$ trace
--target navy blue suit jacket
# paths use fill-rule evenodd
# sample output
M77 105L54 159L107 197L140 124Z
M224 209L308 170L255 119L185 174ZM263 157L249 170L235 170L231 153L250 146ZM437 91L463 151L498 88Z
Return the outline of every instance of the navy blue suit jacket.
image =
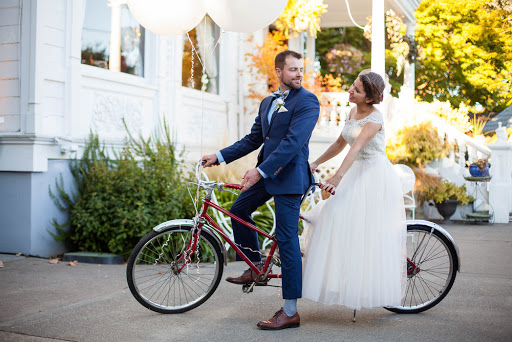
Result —
M274 98L270 96L265 98L260 105L259 112L249 134L234 144L220 151L225 161L229 163L257 149L264 144L258 156L258 166L267 176L264 181L267 192L272 195L295 194L304 194L314 179L308 163L309 153L309 141L313 130L318 120L320 109L318 98L313 94L302 87L298 89L291 89L285 101L284 107L288 110L279 112L278 108L273 114L269 125L268 120L268 112Z

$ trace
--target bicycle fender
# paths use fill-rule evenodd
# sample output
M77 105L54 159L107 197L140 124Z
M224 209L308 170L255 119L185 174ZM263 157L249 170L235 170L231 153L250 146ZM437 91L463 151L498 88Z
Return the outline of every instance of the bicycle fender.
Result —
M439 232L449 240L453 245L456 252L457 257L458 261L458 266L457 271L460 272L461 264L461 259L459 249L455 241L451 235L443 228L437 224L429 221L423 220L407 220L406 222L407 226L411 225L421 225L430 227Z
M170 227L179 226L194 227L194 221L190 219L176 219L168 221L162 223L153 228L153 231L160 232ZM203 225L202 230L207 232L208 234L212 236L221 247L224 258L224 263L227 267L227 252L225 246L221 241L217 234L215 234L213 230L207 225Z

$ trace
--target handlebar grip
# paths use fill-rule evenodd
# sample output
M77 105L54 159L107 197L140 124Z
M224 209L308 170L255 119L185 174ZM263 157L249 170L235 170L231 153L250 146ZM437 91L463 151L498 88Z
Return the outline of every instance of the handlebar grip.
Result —
M225 182L224 187L227 188L241 190L242 188L242 186L238 184L234 184L226 183Z

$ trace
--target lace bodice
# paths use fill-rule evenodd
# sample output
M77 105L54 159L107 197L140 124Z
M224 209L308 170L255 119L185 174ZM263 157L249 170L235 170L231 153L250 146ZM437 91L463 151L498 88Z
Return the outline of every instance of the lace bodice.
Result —
M352 145L360 133L364 125L368 122L374 122L382 125L382 128L377 133L358 154L356 160L371 162L377 158L382 156L386 156L385 147L385 140L383 116L379 111L375 111L366 117L360 120L355 120L347 118L346 122L341 134L348 144Z

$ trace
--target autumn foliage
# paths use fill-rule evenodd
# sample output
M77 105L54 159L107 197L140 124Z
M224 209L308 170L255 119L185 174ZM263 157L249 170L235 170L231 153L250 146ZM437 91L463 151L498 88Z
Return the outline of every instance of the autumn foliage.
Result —
M250 84L249 97L260 100L267 96L269 92L277 90L279 86L279 83L275 71L274 61L277 54L288 49L285 36L277 30L268 34L262 46L256 46L256 52L246 54L249 64L256 72L260 76L264 79L267 85L267 91L265 94L261 94L254 86L254 84Z

